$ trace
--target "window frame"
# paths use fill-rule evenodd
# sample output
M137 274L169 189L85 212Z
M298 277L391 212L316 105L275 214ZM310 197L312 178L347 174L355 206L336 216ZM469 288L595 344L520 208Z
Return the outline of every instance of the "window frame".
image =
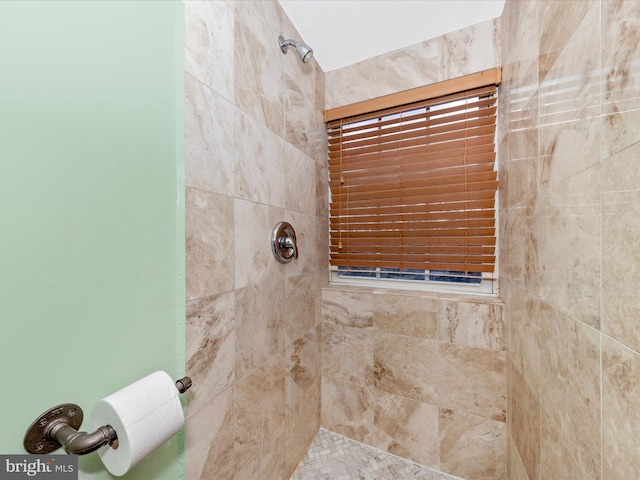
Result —
M330 265L330 283L334 285L364 286L375 288L401 289L405 290L420 291L439 293L460 293L476 295L498 296L498 278L494 275L490 278L484 278L481 284L469 284L442 282L425 280L425 281L402 279L391 279L356 277L340 277L336 268Z
M425 280L380 278L380 268L376 268L376 278L353 276L341 276L337 266L333 265L329 261L330 279L331 284L424 291L496 296L498 292L499 250L499 187L495 191L494 206L495 236L495 252L494 271L490 273L482 273L482 282L478 284L438 281L429 280L429 271L425 270ZM325 122L369 112L398 105L404 99L410 99L414 102L493 84L499 86L501 78L501 69L498 68L419 88L325 111ZM498 171L498 146L497 137L498 133L496 128L494 142L495 153L494 170ZM496 112L496 127L498 123L498 112ZM331 203L331 192L329 188L329 203ZM499 96L498 88L495 96ZM469 81L473 84L470 88Z

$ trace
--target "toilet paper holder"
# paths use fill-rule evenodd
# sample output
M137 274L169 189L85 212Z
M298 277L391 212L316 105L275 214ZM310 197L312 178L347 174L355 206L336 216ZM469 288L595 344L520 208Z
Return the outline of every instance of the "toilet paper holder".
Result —
M92 433L78 431L83 420L83 411L78 405L71 403L59 405L48 410L39 416L28 428L24 438L23 445L26 451L31 454L48 454L63 446L67 453L81 455L90 453L108 444L114 449L118 449L118 441L117 432L109 425L102 426ZM189 376L180 379L175 382L176 387L181 394L186 392L193 385Z

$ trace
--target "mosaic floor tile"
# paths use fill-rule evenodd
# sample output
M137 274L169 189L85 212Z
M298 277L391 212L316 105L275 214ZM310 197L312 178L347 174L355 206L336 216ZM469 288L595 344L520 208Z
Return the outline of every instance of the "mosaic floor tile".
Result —
M404 459L367 446L325 429L320 429L306 456L290 480L463 480L456 477L441 473Z

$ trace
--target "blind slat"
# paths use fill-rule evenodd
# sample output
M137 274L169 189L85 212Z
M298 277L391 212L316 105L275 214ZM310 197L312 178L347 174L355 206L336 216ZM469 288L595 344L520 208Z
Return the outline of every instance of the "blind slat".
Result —
M431 145L445 147L450 145L455 142L463 142L463 145L474 146L485 144L492 143L495 132L495 124L491 125L477 126L465 130L449 132L435 132L431 135L421 135L416 137L402 138L399 136L393 136L389 139L382 138L383 142L372 142L342 151L339 149L330 150L330 158L338 157L344 160L372 153L389 151L404 152L412 153L411 149L417 147L422 147ZM463 134L468 133L467 137Z
M495 238L487 237L417 237L405 237L401 245L392 237L374 237L354 238L344 237L341 241L338 236L335 243L330 244L333 251L340 252L348 251L348 247L362 247L363 251L370 252L374 251L378 247L382 248L390 246L394 246L397 249L403 248L424 247L423 251L428 252L430 248L449 248L454 249L463 248L493 248L496 242Z
M390 260L394 261L398 261L401 256L406 260L414 262L426 262L433 261L437 262L482 264L491 263L496 259L491 255L459 255L437 254L387 254L383 253L375 255L375 257L371 257L365 254L348 254L332 253L332 257L337 258L347 258L356 262L360 259L362 260L382 262Z
M493 163L486 163L484 164L473 164L468 166L460 165L454 165L448 168L444 167L433 169L428 169L419 164L412 164L408 166L396 166L394 165L367 170L358 170L343 172L342 178L330 178L329 187L337 188L344 184L351 186L367 182L369 178L373 178L377 181L384 181L384 179L396 179L400 182L419 179L426 176L441 178L450 177L456 175L489 173L494 172L494 167Z
M398 239L398 245L402 245L402 238L415 236L427 238L432 237L467 237L469 241L473 240L469 237L477 237L478 242L483 237L493 237L495 234L495 228L443 228L439 229L419 229L402 231L401 235L396 231L364 231L350 230L347 236L343 230L342 235L351 239L364 238L372 238L381 237L394 238Z
M407 219L415 221L440 221L458 219L465 219L470 217L478 219L481 218L494 218L494 209L489 209L477 210L472 212L458 211L425 212L421 211L415 213L365 214L361 213L343 217L332 217L330 220L330 226L339 225L341 222L348 221L351 225L359 223L367 224L372 222L383 223L388 223L401 222Z
M347 214L347 208L351 212L356 212L363 209L373 209L377 208L381 210L399 208L406 212L415 211L431 211L454 210L466 208L481 208L477 205L485 205L487 202L494 203L495 192L490 190L485 191L469 192L454 192L440 193L432 196L418 195L414 196L408 195L404 195L401 197L391 197L387 198L387 202L381 203L376 199L365 199L361 201L355 201L351 200L348 205L332 201L330 209L331 212L338 215Z
M403 163L415 162L420 159L423 161L425 157L434 158L436 161L457 158L463 162L473 156L491 153L494 153L494 146L493 141L472 145L463 140L440 145L439 144L420 147L415 147L411 151L397 152L379 152L367 155L342 159L338 155L334 158L329 157L329 163L330 169L336 173L341 169L367 168L368 162L378 162L382 161L395 162L402 158Z
M376 160L354 164L344 165L339 175L334 171L330 177L334 180L340 180L340 175L351 174L355 174L359 176L367 176L370 171L372 175L381 172L421 172L425 174L443 169L450 169L472 167L477 166L483 169L494 169L495 157L495 152L482 153L470 155L446 156L442 155L426 164L422 155L413 155L410 157L403 157L402 162L394 161L390 161L390 159Z
M345 259L332 259L332 263L339 266L350 267L396 268L405 269L432 270L441 270L471 272L485 272L490 273L494 271L494 263L487 263L475 264L462 262L458 263L440 263L436 261L420 262L413 262L409 259L396 262L393 266L389 267L389 261L362 260L360 259L355 260Z
M344 150L368 143L379 143L380 139L403 138L410 138L427 134L431 135L445 131L452 131L490 124L492 123L491 118L495 113L496 108L492 107L485 110L480 110L473 112L464 112L454 115L420 121L413 121L409 123L390 123L384 128L379 125L366 131L345 136L347 132L331 132L329 140L329 151Z
M413 189L426 189L429 187L441 187L456 186L466 182L470 187L466 190L485 190L487 182L491 182L496 179L496 172L492 170L490 171L470 172L466 173L454 172L447 172L449 175L442 174L428 178L416 178L412 176L399 175L393 176L392 175L369 177L368 182L366 177L354 178L348 175L344 184L337 182L332 182L331 187L331 193L335 195L341 195L345 193L342 191L348 189L348 194L353 195L362 192L369 192L373 191L378 192L409 191Z
M363 162L379 159L394 159L407 158L418 155L425 156L440 156L457 157L482 153L487 153L487 149L494 148L494 134L489 134L482 137L476 137L469 139L455 139L450 141L431 144L419 145L413 145L409 148L399 150L395 150L374 151L371 149L367 152L360 155L346 156L341 158L339 154L329 155L330 160L336 159L332 164L342 165L341 168L358 165Z
M497 186L497 180L491 181L479 182L475 184L456 184L428 186L402 189L402 188L389 189L384 191L374 190L361 192L357 191L352 192L344 191L338 193L332 194L332 201L341 202L347 207L350 201L369 200L378 204L385 199L396 198L401 202L406 202L405 195L408 197L415 197L417 202L423 203L428 203L436 201L432 197L437 197L442 194L451 193L463 193L471 191L495 193Z
M348 135L351 138L356 135L362 130L362 125L358 125L354 127L349 126L354 120L350 120L351 123L346 124L337 123L333 128L328 128L329 141L331 145L342 139L340 138ZM403 119L405 122L425 118L429 116L435 116L435 112L423 112L413 114L405 115ZM478 108L489 107L496 104L495 97L486 98L474 103L474 107ZM378 120L375 125L379 128L393 125L398 123L397 118L392 118L388 120ZM459 110L458 106L442 109L437 112L442 115L455 112ZM402 113L402 109L399 109L397 113ZM418 108L415 105L411 108Z

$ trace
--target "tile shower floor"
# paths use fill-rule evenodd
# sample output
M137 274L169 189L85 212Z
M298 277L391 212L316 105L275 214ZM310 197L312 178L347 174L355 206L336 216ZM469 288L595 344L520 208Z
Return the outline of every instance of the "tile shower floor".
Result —
M437 472L412 462L367 446L325 429L320 429L306 456L298 467L291 480L460 480L459 478Z

